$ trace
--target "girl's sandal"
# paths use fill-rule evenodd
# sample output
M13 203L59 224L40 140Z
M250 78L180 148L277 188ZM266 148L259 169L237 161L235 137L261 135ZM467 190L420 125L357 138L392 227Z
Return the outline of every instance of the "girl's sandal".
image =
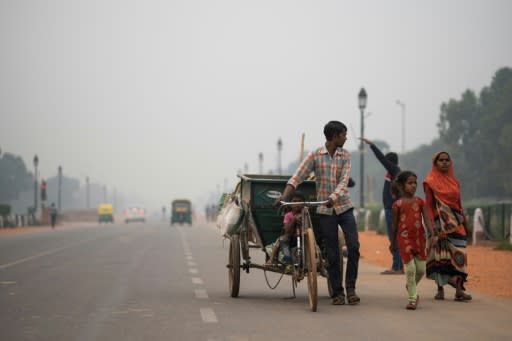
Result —
M456 294L454 300L456 301L463 302L467 302L471 300L472 300L472 296L463 292L459 292L461 293Z
M409 301L409 302L406 307L407 310L416 310L417 305L416 302L417 301Z

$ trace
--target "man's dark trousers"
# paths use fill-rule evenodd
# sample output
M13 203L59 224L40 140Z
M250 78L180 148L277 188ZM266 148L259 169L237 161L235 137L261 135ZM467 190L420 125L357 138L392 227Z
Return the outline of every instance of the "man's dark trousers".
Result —
M329 267L328 268L329 279L333 292L333 297L340 296L345 296L342 284L343 274L340 273L340 252L338 236L338 225L341 226L345 236L345 241L348 253L347 260L346 278L345 285L347 293L355 291L355 287L358 274L358 264L360 256L358 234L355 218L353 213L353 209L350 209L338 215L334 214L328 215L319 214L320 231L324 240Z

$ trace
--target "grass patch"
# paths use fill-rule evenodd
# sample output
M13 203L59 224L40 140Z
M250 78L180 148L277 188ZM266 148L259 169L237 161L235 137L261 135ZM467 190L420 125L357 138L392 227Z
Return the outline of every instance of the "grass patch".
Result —
M378 227L376 231L378 235L387 235L387 232L385 227Z
M496 245L495 249L500 250L512 251L512 244L510 242L506 241L501 241Z

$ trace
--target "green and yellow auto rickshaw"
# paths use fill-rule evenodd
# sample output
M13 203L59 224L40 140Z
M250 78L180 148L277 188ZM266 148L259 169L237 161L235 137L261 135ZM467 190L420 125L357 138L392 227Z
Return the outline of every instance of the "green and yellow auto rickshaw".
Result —
M183 224L187 223L192 226L192 208L190 200L186 199L176 199L172 201L171 208L171 222L170 220L171 227L175 223Z
M98 215L99 223L106 222L114 223L113 211L113 207L112 204L100 204L98 207Z

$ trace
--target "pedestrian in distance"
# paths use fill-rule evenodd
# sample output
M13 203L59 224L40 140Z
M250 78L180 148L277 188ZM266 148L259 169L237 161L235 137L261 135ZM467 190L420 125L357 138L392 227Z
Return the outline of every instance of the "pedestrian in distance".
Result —
M415 310L419 302L419 296L417 293L417 285L425 274L426 262L427 255L426 248L426 233L425 228L422 222L424 219L428 232L433 233L424 200L415 195L417 187L417 175L410 171L402 171L396 177L392 184L393 193L400 194L400 198L393 203L392 210L393 219L390 251L393 253L399 250L400 255L406 269L406 288L408 292L408 303L405 309Z
M347 127L339 121L330 121L324 127L325 143L313 151L309 152L294 174L289 180L282 195L276 199L276 206L281 201L286 201L301 182L305 180L312 171L315 175L317 201L328 201L328 203L317 207L317 212L319 219L319 226L325 247L328 264L328 277L332 290L332 305L345 305L345 292L343 286L343 276L340 266L340 253L338 233L338 224L343 229L347 250L347 263L345 287L346 291L346 300L351 306L360 303L360 299L356 292L356 284L358 273L358 267L360 255L358 233L353 212L353 205L348 188L351 167L350 158L350 153L343 147L347 139Z
M400 171L400 167L398 165L398 155L392 151L384 155L376 145L370 140L361 136L359 139L368 144L379 161L387 171L384 177L384 182L382 196L382 200L385 214L386 230L388 238L391 243L392 217L392 206L395 200L399 198L397 195L393 195L391 188L391 183L392 181ZM402 259L401 259L398 249L392 255L392 262L391 269L384 270L381 274L387 275L390 274L404 274Z
M455 300L466 302L471 300L472 296L466 293L464 284L467 280L467 257L466 253L467 239L467 224L461 201L460 185L454 174L453 162L447 152L442 151L434 154L432 168L423 183L429 217L433 223L433 234L430 236L432 240L428 256L426 269L428 278L434 280L437 285L437 292L435 299L444 301L444 286L448 284L455 288Z
M52 229L54 229L56 224L57 217L57 213L58 213L54 203L52 203L50 207L50 212L49 210L51 225Z

